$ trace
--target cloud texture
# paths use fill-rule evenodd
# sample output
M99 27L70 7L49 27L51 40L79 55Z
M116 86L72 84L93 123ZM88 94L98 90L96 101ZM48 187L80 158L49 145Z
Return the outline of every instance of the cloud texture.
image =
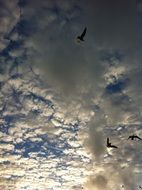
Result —
M141 126L141 69L141 21L142 17L141 10L141 3L134 0L118 0L114 1L96 0L73 1L57 0L47 1L43 0L39 1L34 0L24 1L10 1L1 1L1 12L0 19L1 25L0 34L0 57L1 63L0 68L1 108L1 147L2 154L1 158L2 168L0 184L2 188L8 189L9 188L18 190L23 188L32 190L37 188L34 183L28 183L35 180L39 182L39 190L68 188L73 189L80 188L96 190L103 189L113 189L118 190L122 188L134 190L135 186L140 183L141 169L141 141L132 142L126 140L129 134L136 133L142 137ZM76 36L81 33L85 26L87 26L87 32L84 43L80 44L76 43ZM111 150L106 148L106 138L110 136L111 142L119 146L119 150ZM11 169L4 169L3 165L10 166ZM28 172L23 167L24 163L28 163L26 165ZM74 184L77 178L80 183ZM41 173L41 176L37 176L36 173ZM20 165L21 172L17 169ZM67 177L69 172L71 178ZM16 174L12 174L16 169ZM80 167L80 173L77 172Z

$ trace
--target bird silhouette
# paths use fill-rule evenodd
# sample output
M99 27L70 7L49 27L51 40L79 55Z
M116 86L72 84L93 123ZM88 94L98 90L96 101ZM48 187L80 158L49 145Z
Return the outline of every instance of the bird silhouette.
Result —
M137 139L142 140L139 136L135 135L131 135L127 138L132 140Z
M84 41L84 37L86 33L87 29L86 26L85 28L81 35L76 37L78 38L77 39L80 41Z
M107 147L110 148L119 148L117 146L113 145L109 142L109 138L107 138Z
M142 189L142 188L139 184L139 188Z

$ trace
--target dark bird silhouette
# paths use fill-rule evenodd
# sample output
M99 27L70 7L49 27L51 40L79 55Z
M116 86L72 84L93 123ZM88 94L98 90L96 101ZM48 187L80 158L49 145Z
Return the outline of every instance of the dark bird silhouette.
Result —
M107 138L107 147L110 148L119 148L117 146L113 145L109 142L109 138Z
M139 188L142 189L142 188L139 184Z
M142 140L139 136L135 135L131 135L127 138L132 140L137 139Z
M87 29L86 26L85 28L81 35L77 37L78 40L83 41L84 41L84 37L86 33Z

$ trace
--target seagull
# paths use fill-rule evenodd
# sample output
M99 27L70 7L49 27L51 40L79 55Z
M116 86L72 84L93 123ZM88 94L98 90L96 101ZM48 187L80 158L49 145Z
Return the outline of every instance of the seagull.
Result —
M84 41L84 37L86 33L87 29L87 27L85 27L85 28L81 35L76 37L78 38L77 39L80 41Z
M135 135L131 135L127 138L132 140L137 139L142 140L139 136Z
M119 148L117 146L113 145L109 142L109 138L107 138L107 147L110 148Z

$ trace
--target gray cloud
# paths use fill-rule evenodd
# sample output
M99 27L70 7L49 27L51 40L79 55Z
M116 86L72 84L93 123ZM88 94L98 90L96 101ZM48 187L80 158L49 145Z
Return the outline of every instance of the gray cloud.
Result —
M8 39L6 39L7 34L10 32L17 22L19 18L19 9L17 5L17 2L14 0L11 4L11 1L7 0L5 1L0 1L0 26L1 24L0 33L0 51L1 51L5 48L6 48L9 42Z
M93 188L100 189L106 189L107 187L107 180L104 176L100 175L97 175L97 176L93 178L94 177L90 177L90 180L88 182L89 189L95 189Z
M80 120L87 128L87 135L85 130L82 141L88 135L85 145L93 155L94 167L97 171L101 168L103 172L94 172L93 176L88 179L87 188L93 189L97 188L106 189L114 189L118 190L121 188L120 184L124 184L126 189L133 190L136 184L134 177L135 172L139 167L141 163L140 155L141 151L140 144L128 143L124 145L127 134L137 131L141 135L141 87L141 51L140 42L141 28L137 20L140 15L137 3L133 0L115 1L109 0L106 4L106 0L84 1L85 2L77 1L36 1L31 0L26 2L22 7L22 15L21 20L16 26L19 17L19 10L16 5L9 2L3 7L5 11L1 17L2 27L1 50L8 46L9 41L4 39L4 35L9 34L9 39L19 42L16 36L18 31L23 42L17 49L7 50L10 57L11 63L26 52L27 63L33 67L32 74L28 66L22 65L19 69L23 75L21 78L13 79L9 79L9 72L6 76L1 75L2 82L4 81L5 86L2 90L2 102L3 110L3 115L7 113L12 114L17 108L13 109L13 105L18 101L11 97L5 107L3 104L5 97L11 96L11 84L21 94L19 99L22 105L21 113L26 117L26 122L23 123L24 128L31 128L36 125L41 125L44 129L39 132L51 132L50 137L54 137L55 133L61 133L63 137L65 136L69 137L69 133L65 134L63 129L69 128L69 123L73 123L76 119ZM86 25L88 29L84 44L76 44L75 37L80 34ZM121 148L117 151L107 150L105 146L107 136L109 136L113 142ZM20 134L14 134L20 137L15 139L17 143L23 141ZM49 104L45 104L47 97L51 98ZM37 154L29 154L32 158L36 158ZM49 110L52 102L54 110ZM51 122L46 123L47 118L51 118ZM11 29L15 24L17 31ZM34 79L40 76L43 80ZM106 56L102 56L102 52L106 52ZM64 151L72 154L71 150ZM1 120L6 126L6 121ZM28 134L29 138L34 134ZM38 114L34 121L35 114ZM51 91L51 86L55 89ZM121 51L124 57L120 55ZM74 143L69 140L70 144ZM131 180L127 177L131 176ZM49 84L43 84L44 82Z
M85 145L89 148L94 157L96 161L100 163L101 162L106 150L105 145L106 144L104 135L102 131L106 124L105 118L103 114L100 112L96 114L95 114L94 118L92 118L91 122L90 120L87 126L89 131L88 130L89 136L89 138L85 141Z
M94 176L90 176L86 184L86 189L97 190L106 189L110 190L114 189L118 190L122 189L122 185L125 187L123 188L127 190L129 189L134 190L136 185L135 182L134 177L131 172L131 169L127 169L121 170L118 166L112 165L108 166L107 166L102 169L100 169L101 171L97 174Z
M93 1L92 0L88 1L88 8L86 16L87 15L88 15L87 19L89 26L91 30L91 33L94 37L95 41L99 47L102 46L108 48L113 48L130 49L135 47L137 42L136 40L137 36L136 25L136 19L137 5L135 0L130 0L132 1L126 0L115 1L110 0L106 2L105 0L101 0L101 1L97 0ZM91 18L93 19L88 19Z
M94 119L92 122L92 116L88 115L89 125L88 122L89 139L85 143L95 157L99 159L105 154L105 140L107 135L104 131L106 126L109 125L113 127L117 125L133 123L139 120L140 122L140 113L138 109L136 109L136 97L140 95L138 90L135 94L128 93L134 88L133 92L139 89L136 81L134 76L138 76L136 70L139 69L139 63L137 63L134 68L133 61L136 57L136 49L139 45L139 27L137 24L138 11L136 1L132 0L118 1L110 1L106 3L104 0L100 1L85 1L81 4L79 1L77 4L73 2L64 5L64 1L59 5L56 1L45 4L44 1L39 4L36 0L35 7L32 1L30 3L30 9L25 7L24 12L26 19L26 14L31 16L31 18L36 18L37 30L33 36L28 38L27 44L29 48L33 49L35 53L30 55L35 68L36 66L42 74L44 79L58 88L62 95L62 103L58 100L58 104L63 112L68 112L69 117L84 116L78 112L82 111L84 115L90 111L94 112ZM75 37L82 31L85 25L88 29L85 44L76 44ZM109 60L102 61L102 51L106 52L109 56ZM122 165L126 162L120 158L125 155L120 154L120 157L115 153L113 151L112 155L118 156L117 162L121 159ZM123 52L124 57L115 54L115 52ZM113 85L112 92L106 90L109 86ZM93 108L96 106L102 111L97 114L97 110ZM40 14L43 7L45 7L46 12ZM123 82L123 89L120 85L119 80ZM33 7L37 8L36 17ZM114 165L110 170L114 170ZM117 169L121 171L121 166ZM68 16L72 14L72 18ZM128 79L128 83L124 84ZM117 144L119 140L115 140ZM108 54L112 51L111 55Z

